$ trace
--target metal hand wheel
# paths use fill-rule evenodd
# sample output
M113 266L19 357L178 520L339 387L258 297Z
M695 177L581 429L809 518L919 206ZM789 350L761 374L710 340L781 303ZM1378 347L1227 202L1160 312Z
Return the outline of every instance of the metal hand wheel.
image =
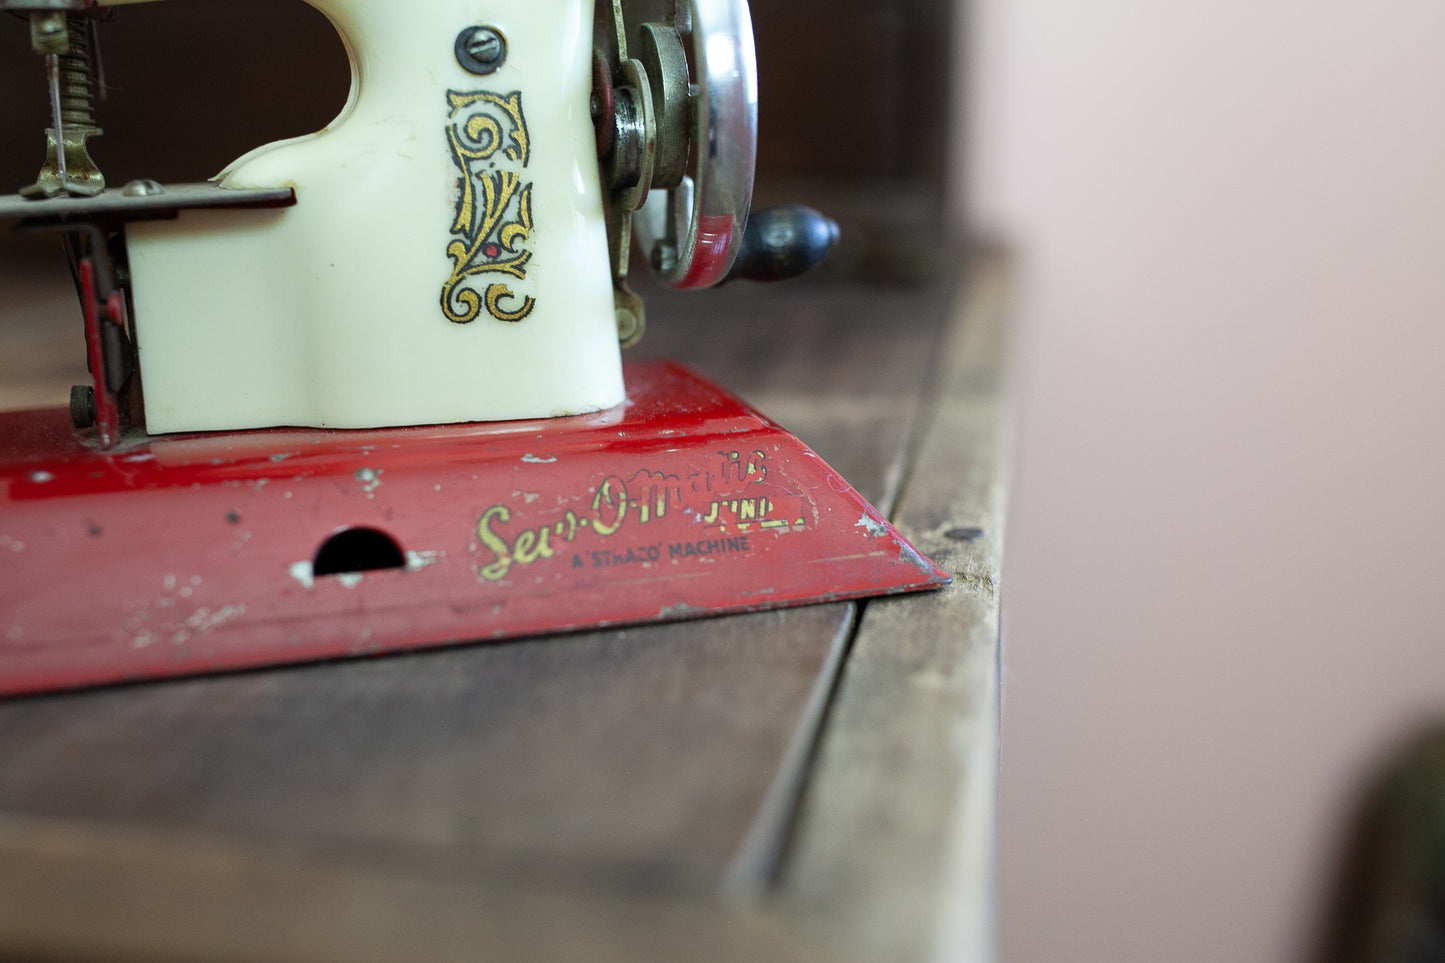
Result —
M690 28L692 82L686 85L686 102L679 111L674 88L665 86L678 80L676 62L682 44L670 52L671 37L651 23L640 30L640 55L661 65L662 84L653 83L653 103L659 127L659 162L653 186L668 188L651 194L634 218L634 232L653 272L666 286L683 289L708 287L726 278L740 247L752 196L757 142L757 79L751 18L746 0L687 0L685 28ZM691 144L691 165L683 153L681 168L666 136L679 128L682 121Z
M593 110L604 189L619 335L625 345L637 341L643 328L642 302L625 284L633 231L648 265L664 284L677 288L703 288L724 280L740 248L751 198L756 153L757 89L751 20L746 0L596 0Z

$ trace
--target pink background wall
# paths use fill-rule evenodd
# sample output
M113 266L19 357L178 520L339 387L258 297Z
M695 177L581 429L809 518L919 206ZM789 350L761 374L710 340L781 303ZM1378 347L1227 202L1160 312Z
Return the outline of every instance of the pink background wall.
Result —
M1445 281L1445 5L1435 0L1093 0L972 0L970 137L959 185L975 224L1013 239L1020 253L1020 447L1007 559L1004 756L1000 850L1001 956L1004 961L1264 961L1301 959L1318 930L1347 807L1366 770L1424 718L1445 714Z

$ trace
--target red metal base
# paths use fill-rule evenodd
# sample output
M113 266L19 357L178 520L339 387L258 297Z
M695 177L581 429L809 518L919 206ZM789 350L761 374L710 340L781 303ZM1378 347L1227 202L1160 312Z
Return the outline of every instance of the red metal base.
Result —
M0 414L0 694L22 692L774 607L933 588L950 580L800 441L730 395L676 364L630 366L628 403L602 413L553 420L352 431L286 429L138 438L106 451L74 432L62 408Z

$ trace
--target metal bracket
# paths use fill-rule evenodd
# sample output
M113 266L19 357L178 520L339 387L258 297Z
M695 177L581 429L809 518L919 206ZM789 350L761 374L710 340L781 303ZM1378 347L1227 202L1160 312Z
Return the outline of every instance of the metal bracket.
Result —
M107 189L94 196L27 197L20 195L0 196L0 222L14 221L19 232L59 232L64 234L84 319L88 365L94 385L74 387L71 400L72 423L79 430L95 429L100 449L115 447L129 429L142 427L144 420L134 333L130 325L124 264L123 227L129 221L173 218L182 209L234 207L284 207L296 203L292 189L227 190L210 183L163 186L153 181L137 180L120 189Z

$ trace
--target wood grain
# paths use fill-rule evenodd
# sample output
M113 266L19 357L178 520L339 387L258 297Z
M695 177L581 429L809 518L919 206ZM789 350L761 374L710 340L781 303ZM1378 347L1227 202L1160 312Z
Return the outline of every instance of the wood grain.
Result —
M991 905L996 779L999 756L999 587L1006 486L1006 428L997 381L1002 352L1000 299L1006 285L1001 260L988 256L973 271L970 296L941 353L943 362L927 425L894 521L907 537L956 577L951 587L925 597L868 601L827 719L782 877L781 899L805 916L828 919L838 939L868 960L992 959Z
M159 834L0 817L0 958L10 961L62 960L107 963L194 961L361 963L406 960L628 961L685 959L705 963L744 960L805 961L827 958L827 939L809 925L763 909L602 890L583 895L542 885L520 885L507 877L404 872L346 854L316 855L167 832Z
M365 852L375 862L436 869L487 864L512 880L553 878L614 889L708 892L726 872L803 718L821 671L849 628L847 606L835 605L672 625L657 630L625 630L40 697L0 702L0 812L157 831L164 829L313 850Z

